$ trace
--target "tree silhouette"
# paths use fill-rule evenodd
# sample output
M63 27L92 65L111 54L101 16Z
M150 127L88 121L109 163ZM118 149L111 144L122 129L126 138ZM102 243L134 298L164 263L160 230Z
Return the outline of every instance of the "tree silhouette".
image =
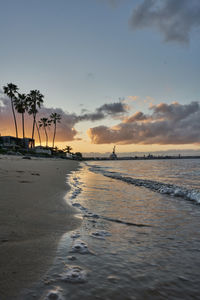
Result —
M38 112L38 108L40 108L43 102L43 100L44 96L41 94L39 90L31 90L29 94L27 96L27 100L29 108L28 113L31 115L33 115L33 122L32 135L32 139L34 139L34 133L36 122L36 116Z
M66 146L64 149L65 152L70 153L71 153L72 147L70 146Z
M41 147L41 141L40 130L37 120L36 122L36 126L38 134L40 145Z
M17 85L10 83L8 84L6 85L8 86L4 86L3 89L5 94L10 98L11 102L12 111L14 120L15 127L16 133L16 138L18 138L18 131L16 118L15 114L14 105L14 101L16 97L16 94L18 89Z
M54 149L54 145L56 133L56 129L57 123L60 123L61 119L61 115L57 113L53 113L50 115L50 119L51 121L54 125L54 132L52 146Z
M22 94L18 93L18 95L13 102L14 104L14 108L15 106L16 111L22 115L22 124L23 136L23 140L25 137L25 132L24 119L24 115L28 107L27 102L27 98L26 94Z
M83 157L81 152L76 152L75 154L78 160L82 160Z
M47 118L44 117L40 119L39 122L39 126L40 128L43 127L46 137L46 147L48 147L48 136L46 128L51 126L51 121Z

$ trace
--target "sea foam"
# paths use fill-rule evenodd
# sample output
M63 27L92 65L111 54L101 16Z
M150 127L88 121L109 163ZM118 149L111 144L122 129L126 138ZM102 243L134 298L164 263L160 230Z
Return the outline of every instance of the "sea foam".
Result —
M66 272L65 270L61 275L61 279L66 282L73 283L83 283L87 281L87 274L86 270L85 270L78 266L67 266Z
M104 172L104 176L115 179L123 181L129 184L132 184L136 186L143 187L147 188L160 193L170 195L170 196L183 198L197 203L200 204L200 191L193 189L189 189L172 184L163 183L161 182L143 179L140 179L129 177L119 175L118 173Z
M87 244L84 242L80 240L75 240L72 247L72 251L70 252L84 254L88 254L92 252L88 249L88 248Z
M108 232L104 230L98 230L96 231L91 233L91 236L99 239L105 239L105 237L110 236L112 235Z
M60 290L61 289L56 288L54 289L49 291L45 297L44 300L64 300L63 296Z

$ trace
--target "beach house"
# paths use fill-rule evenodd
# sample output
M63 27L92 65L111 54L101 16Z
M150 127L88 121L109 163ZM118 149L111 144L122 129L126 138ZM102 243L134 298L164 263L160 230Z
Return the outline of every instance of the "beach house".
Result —
M0 146L1 148L12 149L16 149L16 150L21 148L30 149L32 145L34 148L35 142L35 140L30 138L18 138L11 136L0 136Z

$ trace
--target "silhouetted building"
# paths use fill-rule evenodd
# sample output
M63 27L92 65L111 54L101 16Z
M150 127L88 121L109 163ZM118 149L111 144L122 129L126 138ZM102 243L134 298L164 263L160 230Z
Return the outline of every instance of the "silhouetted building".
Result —
M15 149L24 148L28 149L31 148L32 144L34 147L35 141L36 140L29 138L18 138L10 136L0 136L0 146L4 148Z

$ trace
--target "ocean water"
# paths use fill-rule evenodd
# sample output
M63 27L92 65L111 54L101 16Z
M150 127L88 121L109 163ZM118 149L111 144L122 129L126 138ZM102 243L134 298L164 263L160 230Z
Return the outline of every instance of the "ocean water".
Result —
M86 300L99 299L125 300L132 299L200 299L200 175L200 160L180 159L178 160L104 161L82 163L79 170L70 174L68 180L72 187L70 192L66 196L66 201L77 208L77 212L83 220L80 228L73 232L66 233L61 239L54 264L45 276L33 289L29 291L24 299L39 299L43 300L54 299L64 300L71 299L82 299Z

